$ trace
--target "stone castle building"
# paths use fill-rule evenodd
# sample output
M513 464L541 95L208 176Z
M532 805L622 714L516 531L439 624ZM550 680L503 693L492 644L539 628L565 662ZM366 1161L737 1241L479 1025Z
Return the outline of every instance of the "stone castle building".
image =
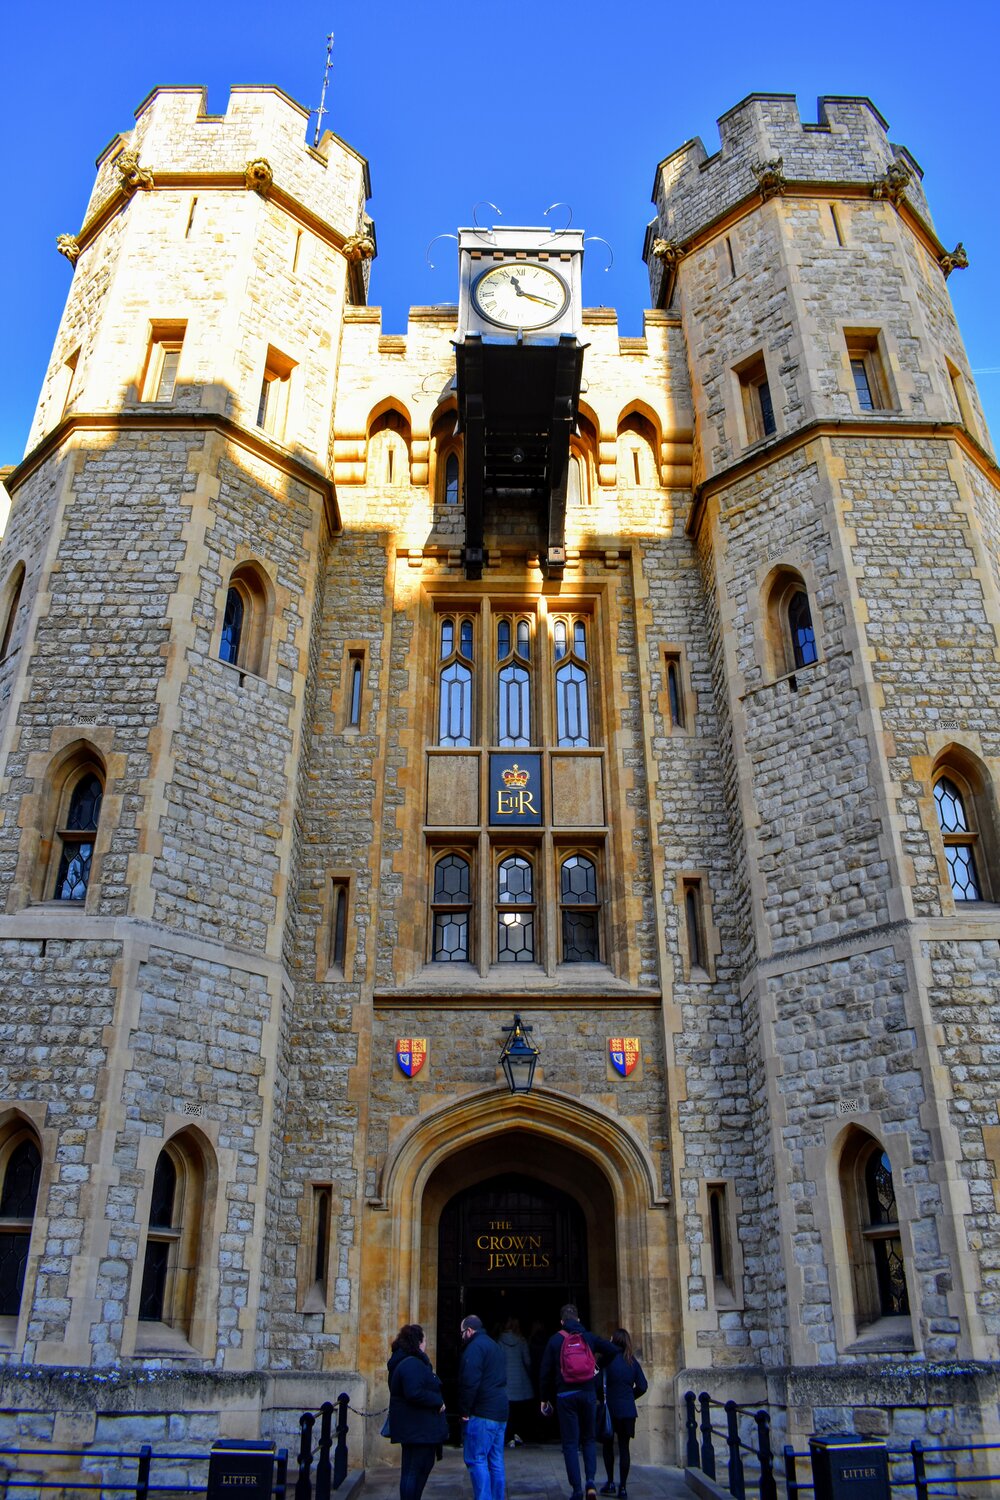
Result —
M580 237L535 230L462 231L457 306L413 307L405 334L385 334L367 293L374 242L366 161L331 133L311 149L303 110L275 88L234 89L225 116L209 116L198 88L157 89L103 154L83 228L61 240L73 278L25 457L7 477L12 506L0 558L0 931L3 1041L0 1116L0 1432L68 1443L290 1434L298 1413L346 1389L358 1411L384 1409L383 1362L398 1325L418 1319L447 1378L463 1312L550 1328L568 1297L598 1330L632 1329L652 1382L640 1419L639 1457L677 1457L679 1395L689 1387L770 1406L778 1425L909 1435L998 1432L1000 1085L1000 479L945 282L964 257L937 239L916 165L866 98L826 98L813 125L786 95L753 95L721 117L719 151L689 141L657 165L646 252L652 303L641 337L620 337L614 312L579 306ZM530 1090L513 1093L499 1063L505 1041L538 1058ZM371 1462L387 1457L376 1420L351 1419Z

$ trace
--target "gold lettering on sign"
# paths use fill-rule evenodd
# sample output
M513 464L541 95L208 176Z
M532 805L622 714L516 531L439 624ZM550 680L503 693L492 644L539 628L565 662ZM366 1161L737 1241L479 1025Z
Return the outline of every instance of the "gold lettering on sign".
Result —
M511 1221L506 1219L487 1220L487 1228L476 1236L475 1245L477 1250L487 1254L487 1272L536 1271L551 1268L550 1254L544 1250L542 1233L516 1232Z
M516 790L498 789L496 812L497 816L506 816L523 815L527 812L537 813L537 809L534 804L532 792L527 790Z

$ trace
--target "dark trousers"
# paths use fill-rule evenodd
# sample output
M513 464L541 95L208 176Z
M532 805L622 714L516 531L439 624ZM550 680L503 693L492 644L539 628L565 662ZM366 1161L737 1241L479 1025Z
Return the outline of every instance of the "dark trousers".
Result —
M420 1500L426 1483L435 1461L436 1445L428 1444L405 1444L401 1444L400 1500Z
M582 1447L586 1484L593 1484L596 1471L596 1442L595 1437L596 1397L593 1384L586 1388L560 1394L556 1398L555 1403L566 1470L574 1497L582 1497L583 1487L581 1480L578 1449Z
M630 1443L634 1421L628 1420L621 1423L612 1418L614 1433L618 1440L619 1452L619 1482L622 1487L626 1485L630 1469ZM603 1444L603 1457L609 1484L614 1480L614 1437L610 1440L605 1440Z

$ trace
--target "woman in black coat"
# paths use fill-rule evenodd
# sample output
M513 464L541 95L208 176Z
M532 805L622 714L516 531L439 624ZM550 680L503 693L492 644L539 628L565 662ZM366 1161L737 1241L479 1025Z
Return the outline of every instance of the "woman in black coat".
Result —
M400 1500L420 1500L435 1460L436 1452L447 1436L447 1425L440 1381L433 1371L425 1352L426 1338L420 1325L404 1325L392 1345L392 1353L388 1362L389 1404L388 1422L390 1441L401 1445Z
M633 1351L632 1342L628 1330L618 1329L612 1334L611 1343L619 1350L614 1359L604 1366L602 1373L604 1393L613 1430L612 1436L603 1441L603 1455L608 1481L600 1490L601 1495L614 1495L616 1491L614 1480L614 1438L618 1437L620 1482L617 1491L618 1497L627 1497L627 1480L630 1469L630 1442L635 1433L636 1399L646 1393L648 1385L640 1364Z

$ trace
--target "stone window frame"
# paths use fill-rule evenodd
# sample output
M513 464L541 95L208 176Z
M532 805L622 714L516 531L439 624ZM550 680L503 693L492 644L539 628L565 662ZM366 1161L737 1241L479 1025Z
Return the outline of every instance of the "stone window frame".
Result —
M354 736L362 734L367 707L366 700L367 652L368 648L366 641L352 641L345 642L344 651L345 665L343 699L342 728L345 733Z
M916 1322L914 1317L913 1256L909 1224L901 1202L904 1165L894 1158L895 1140L892 1148L877 1132L881 1122L868 1119L854 1122L841 1132L831 1159L835 1177L833 1188L839 1213L834 1220L834 1251L830 1282L836 1280L835 1297L840 1306L843 1349L848 1353L861 1342L866 1349L885 1348L912 1349ZM864 1171L876 1152L885 1154L889 1160L897 1206L896 1237L899 1241L908 1302L907 1313L888 1316L881 1309L874 1245L876 1238L885 1238L890 1226L871 1226Z
M297 362L273 345L269 343L266 347L259 389L255 417L255 426L277 442L286 443L290 424L295 373L298 368Z
M659 651L662 662L662 688L660 692L660 709L665 735L691 736L694 732L697 713L697 696L691 684L689 663L686 648L682 642L671 642L660 645Z
M427 943L427 963L438 968L460 964L476 964L479 948L479 897L477 875L476 843L471 838L466 842L452 839L429 843L427 847L428 862L427 881L428 902ZM437 914L449 911L462 911L466 917L466 953L464 959L435 959L435 935ZM469 868L469 902L449 902L437 899L435 891L435 872L440 861L449 856L461 858Z
M733 366L731 372L742 447L748 448L780 434L784 424L774 394L781 387L772 377L767 351L760 349ZM766 389L766 399L761 393Z
M0 615L5 621L0 647L0 661L5 661L15 648L14 643L14 633L23 593L23 587L26 575L26 566L24 560L18 560L12 568L0 597Z
M334 1186L331 1179L312 1179L306 1186L306 1195L301 1217L302 1229L298 1259L298 1311L304 1313L325 1314L329 1307L334 1261Z
M100 880L100 863L106 841L102 836L106 829L108 776L106 760L91 742L80 740L70 746L50 764L43 788L42 803L47 835L41 839L32 894L33 901L57 902L62 909L86 911ZM84 777L96 775L102 784L102 806L92 840L93 847L85 896L81 899L63 900L54 894L65 845L64 835L74 793Z
M169 404L174 401L180 374L180 365L188 324L187 319L156 319L150 321L143 364L137 383L139 398L143 403Z
M135 1354L152 1354L157 1352L207 1355L214 1340L215 1311L210 1305L211 1292L209 1270L213 1240L212 1222L220 1175L213 1146L203 1132L187 1124L162 1141L148 1143L154 1150L146 1164L145 1183L140 1199L140 1221L144 1226L132 1280L129 1312L135 1324ZM144 1274L151 1242L170 1244L161 1320L139 1318L139 1311ZM150 1224L155 1167L166 1152L176 1173L171 1230Z
M821 637L814 602L816 594L811 579L794 562L782 561L771 567L760 586L765 680L772 682L787 678L794 682L797 673L813 670L822 660ZM797 662L788 609L798 593L804 593L808 604L816 654L814 661Z
M221 607L218 613L216 657L222 664L242 673L266 679L269 665L272 627L276 612L275 588L266 567L257 558L248 558L234 564L221 595ZM223 633L230 594L236 592L244 610L234 660L223 656Z
M46 1155L41 1137L33 1122L16 1110L11 1110L0 1126L0 1198L6 1185L7 1172L13 1155L23 1143L29 1142L35 1147L39 1161L39 1180L31 1216L18 1218L0 1218L0 1232L27 1237L25 1272L16 1314L0 1315L0 1348L13 1348L17 1342L18 1323L30 1311L32 1280L31 1273L32 1239L38 1216L38 1203L42 1197L46 1174Z
M699 1183L698 1208L703 1227L702 1250L702 1271L705 1287L707 1308L718 1312L743 1310L745 1304L744 1279L744 1258L738 1231L738 1217L742 1207L741 1199L732 1180L721 1175L706 1177ZM722 1268L717 1265L712 1206L713 1194L718 1202L718 1222L722 1237Z
M575 970L582 963L590 963L607 969L608 937L606 930L606 918L608 903L606 898L605 849L601 842L568 842L560 839L554 843L555 865L555 887L559 916L556 931L559 965L568 965ZM564 917L567 911L574 909L575 903L566 903L563 898L562 876L565 863L572 857L584 858L594 867L596 884L596 902L582 907L596 914L597 956L590 960L567 960L564 951Z
M721 937L714 920L713 894L707 869L687 869L676 874L674 892L678 915L678 943L682 964L684 981L694 983L714 982L716 978L716 962L721 953ZM691 938L692 909L700 953L701 962L694 961Z
M900 406L892 380L889 353L883 330L879 327L844 326L843 330L846 370L853 408L862 415L876 416L887 413L898 413ZM862 379L872 405L866 405L861 394Z
M407 409L402 402L390 397L377 405L368 416L365 437L365 484L370 487L402 488L412 484L413 449L412 423ZM400 441L381 440L382 433L389 433ZM380 467L383 473L373 472Z
M986 764L968 747L951 742L935 756L929 772L925 820L931 834L943 904L949 912L965 913L996 904L1000 891L1000 817L996 803L995 783ZM947 856L948 843L960 843L972 848L980 895L979 901L955 897ZM969 829L966 836L949 835L942 830L934 790L943 777L952 781L962 796L965 814Z
M968 386L964 373L946 356L945 363L949 389L958 414L958 420L977 441L979 440L979 430L969 393Z

